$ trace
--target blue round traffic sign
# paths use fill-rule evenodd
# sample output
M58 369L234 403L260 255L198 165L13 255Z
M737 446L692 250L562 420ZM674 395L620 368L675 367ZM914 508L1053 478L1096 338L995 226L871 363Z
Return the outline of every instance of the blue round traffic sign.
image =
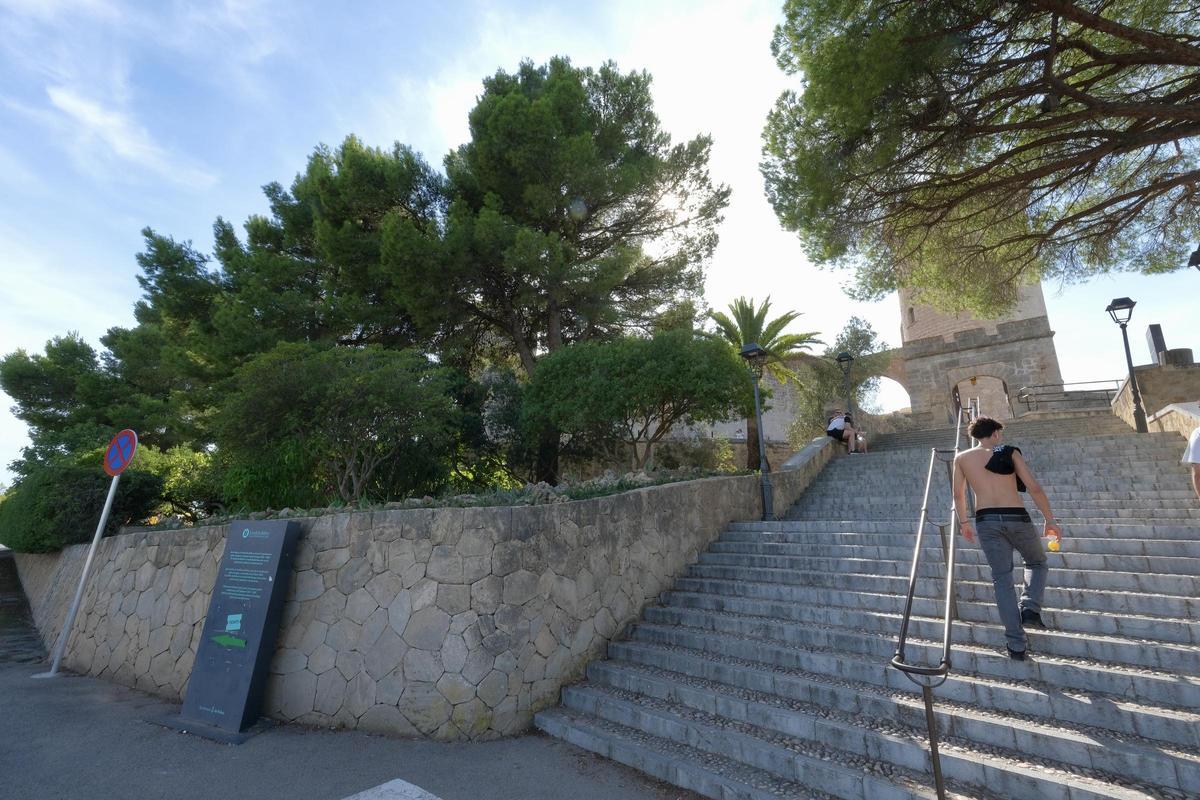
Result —
M114 477L120 474L132 461L138 445L137 435L133 430L125 429L116 434L110 442L106 451L103 464L104 470L107 474Z

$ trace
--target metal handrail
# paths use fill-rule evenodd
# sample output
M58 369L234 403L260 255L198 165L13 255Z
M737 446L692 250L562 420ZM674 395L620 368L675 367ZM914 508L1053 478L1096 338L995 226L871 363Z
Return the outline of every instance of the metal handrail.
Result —
M1119 390L1121 381L1117 380L1097 380L1069 383L1022 386L1017 392L1016 401L1024 404L1027 411L1036 411L1040 402L1060 402L1077 398L1081 395L1103 396L1109 403ZM1081 388L1093 386L1098 388Z
M906 598L896 650L890 664L921 688L930 742L931 761L938 798L945 800L945 787L941 770L936 723L933 707L932 689L942 685L948 678L951 667L952 626L957 613L954 579L957 537L953 533L958 514L952 495L949 519L946 523L930 522L929 517L929 498L933 481L934 466L939 456L949 454L948 464L952 485L953 475L953 460L959 452L964 418L969 422L974 420L979 414L978 398L973 398L966 408L958 408L953 449L931 448L930 458L920 516L918 523ZM944 622L941 660L936 666L908 663L905 659L905 651L915 595L923 536L926 526L931 524L938 528L946 561L945 595L943 612ZM946 527L952 527L950 535L946 535Z

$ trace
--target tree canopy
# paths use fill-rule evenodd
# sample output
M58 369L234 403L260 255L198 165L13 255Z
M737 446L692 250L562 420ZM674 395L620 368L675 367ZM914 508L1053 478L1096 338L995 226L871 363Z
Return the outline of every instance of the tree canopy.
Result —
M767 361L764 366L765 371L781 383L797 380L796 372L784 360L809 350L813 344L821 344L815 332L785 333L785 328L801 316L800 312L790 311L768 321L771 305L769 295L761 304L741 296L728 306L729 313L711 312L709 316L716 326L718 338L723 339L738 356L745 345L756 344L767 353ZM760 465L757 419L751 406L747 411L747 469L758 469Z
M752 404L750 382L743 364L722 342L679 329L659 333L651 338L627 337L611 342L581 343L547 356L538 365L526 396L525 413L536 420L545 420L558 429L571 434L603 433L617 436L632 448L634 469L643 469L652 457L654 448L679 424L722 422Z
M292 182L265 185L265 208L240 226L218 217L211 251L148 228L137 260L142 296L134 307L135 325L109 329L100 351L73 334L53 339L41 355L18 350L0 359L0 387L12 396L33 440L15 467L21 479L9 494L33 510L27 486L68 485L116 429L131 427L142 437L150 498L135 508L193 519L218 511L397 500L412 494L507 488L531 475L555 481L561 437L555 428L529 429L522 402L539 360L579 343L613 341L634 349L623 337L671 330L692 337L704 273L730 191L709 179L707 135L674 144L654 114L648 73L621 73L612 62L590 70L560 58L488 76L469 119L471 140L444 157L444 175L404 143L379 149L348 135L337 147L317 146ZM708 400L692 398L668 409L648 410L651 435L684 418L705 418ZM662 402L675 403L665 374Z
M675 145L655 116L647 72L621 73L612 62L595 69L577 67L558 57L540 68L527 61L513 74L501 71L484 81L484 90L469 118L472 140L446 156L448 210L443 238L426 237L410 216L392 214L385 220L382 268L409 312L428 329L465 322L503 342L529 376L539 355L573 343L649 329L658 313L673 302L700 295L704 264L717 243L717 226L729 196L729 188L713 184L707 172L711 141L706 135Z
M869 410L879 386L879 376L888 366L891 356L887 343L880 338L868 321L858 317L851 317L829 347L822 353L822 357L808 360L804 368L802 381L798 382L798 414L791 427L792 439L803 441L823 433L827 420L827 411L832 407L844 408L847 399L846 388L849 383L849 399L853 401L854 411ZM841 365L836 362L837 355L845 351L853 357L847 377L843 377Z
M770 200L784 226L799 233L812 260L857 271L856 294L872 298L900 286L914 287L935 304L993 314L1012 304L1021 283L1049 276L1069 280L1112 270L1160 272L1181 268L1200 231L1200 168L1196 137L1200 130L1200 4L1167 0L1028 0L788 0L771 47L782 70L802 77L803 90L783 93L766 123L763 168Z

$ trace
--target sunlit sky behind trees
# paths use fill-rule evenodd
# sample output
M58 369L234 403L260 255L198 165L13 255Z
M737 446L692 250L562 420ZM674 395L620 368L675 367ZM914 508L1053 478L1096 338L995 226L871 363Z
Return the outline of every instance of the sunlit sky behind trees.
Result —
M218 214L238 224L268 208L260 187L274 180L288 185L318 143L338 144L351 132L370 145L410 144L436 166L448 150L468 139L467 116L485 75L564 54L583 67L614 59L621 69L650 71L657 112L677 142L706 131L714 137L712 177L733 187L732 199L704 291L709 306L722 309L737 296L772 297L775 309L802 311L795 331L818 330L831 342L850 315L864 317L890 344L899 345L899 312L894 298L872 304L854 303L840 292L848 277L809 266L795 237L781 230L765 198L758 166L764 118L780 92L792 85L772 60L768 45L780 14L778 2L624 1L596 4L467 2L423 3L168 2L119 3L102 0L0 0L0 352L41 349L48 338L74 330L94 345L111 325L132 325L132 307L139 294L135 259L145 225L209 251L212 225ZM1162 323L1169 347L1200 347L1200 271L1186 270L1162 277L1103 276L1081 286L1045 286L1064 377L1068 382L1117 377L1123 370L1119 334L1102 310L1112 297L1129 296L1138 301L1131 332L1136 362L1149 361L1142 333L1150 322ZM27 439L5 396L0 417L0 483L12 482L7 468ZM886 409L908 405L904 393L884 384L879 400Z

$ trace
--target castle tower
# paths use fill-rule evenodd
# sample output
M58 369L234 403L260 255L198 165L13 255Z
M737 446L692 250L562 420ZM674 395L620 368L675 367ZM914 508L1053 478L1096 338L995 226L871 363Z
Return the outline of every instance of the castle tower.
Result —
M1041 285L1022 287L1016 307L1010 313L997 319L980 319L965 313L947 313L915 301L909 290L900 289L902 347L898 353L903 383L909 393L914 416L927 414L930 422L937 423L952 415L954 393L957 388L963 402L978 396L982 413L1001 419L1011 418L1019 388L1038 385L1062 386L1062 379Z

